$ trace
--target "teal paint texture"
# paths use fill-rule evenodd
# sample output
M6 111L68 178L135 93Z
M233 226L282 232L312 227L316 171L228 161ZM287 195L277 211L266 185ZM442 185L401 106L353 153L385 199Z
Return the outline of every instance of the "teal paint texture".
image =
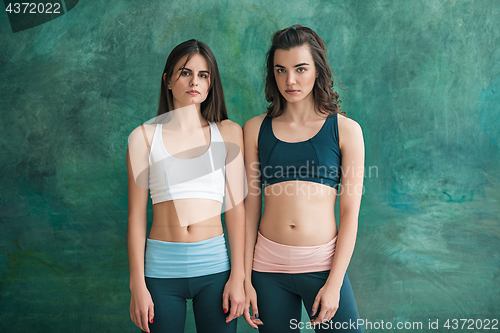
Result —
M372 322L422 322L425 331L429 321L439 320L439 332L449 332L443 326L447 318L498 319L500 296L500 129L500 1L402 1L204 1L109 1L80 1L72 10L50 22L13 34L6 13L0 13L0 189L0 331L27 332L72 331L138 332L129 317L128 265L126 247L127 195L125 156L129 132L156 114L161 75L168 53L178 43L193 38L204 41L213 49L220 68L230 118L240 124L264 111L263 76L264 58L273 32L296 23L314 28L328 45L328 60L344 88L336 87L342 99L342 108L363 127L366 149L365 192L361 206L357 244L349 270L361 317ZM190 306L185 332L195 332ZM254 332L240 317L238 332Z

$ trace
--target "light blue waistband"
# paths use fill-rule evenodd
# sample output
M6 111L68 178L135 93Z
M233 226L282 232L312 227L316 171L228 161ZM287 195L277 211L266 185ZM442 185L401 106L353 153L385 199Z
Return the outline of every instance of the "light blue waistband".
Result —
M180 278L193 277L219 273L230 269L229 260L225 243L224 234L198 242L187 243L169 242L147 239L145 258L145 276L153 278Z

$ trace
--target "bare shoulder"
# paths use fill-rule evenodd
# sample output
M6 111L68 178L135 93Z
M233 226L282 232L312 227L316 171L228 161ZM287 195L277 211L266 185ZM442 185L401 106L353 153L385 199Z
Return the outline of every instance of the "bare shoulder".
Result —
M221 132L223 131L232 132L239 132L241 131L241 127L239 124L228 119L226 119L218 123L217 122L218 127Z
M345 135L349 136L354 135L362 135L362 130L360 125L354 120L344 116L340 114L337 114L338 118L339 137L340 136L341 136L340 132L341 132Z
M350 145L355 142L362 143L363 141L363 135L361 127L358 122L352 119L346 117L338 113L338 122L339 140L339 144L341 148L344 146Z
M129 145L131 140L144 140L144 135L145 133L147 137L149 142L151 142L153 137L156 126L155 124L144 124L135 128L130 134L128 139L129 143Z
M241 140L242 138L242 129L240 125L239 124L228 119L227 119L217 123L217 125L222 137L223 137L224 141L229 142L237 142Z
M266 115L266 112L262 114L254 117L245 122L244 127L243 125L243 130L245 134L253 134L258 133L261 125Z

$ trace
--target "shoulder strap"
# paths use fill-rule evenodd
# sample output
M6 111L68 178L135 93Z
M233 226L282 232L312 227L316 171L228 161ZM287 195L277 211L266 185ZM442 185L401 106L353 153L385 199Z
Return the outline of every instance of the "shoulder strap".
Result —
M334 139L338 145L339 143L339 138L338 121L338 113L335 113L335 114L331 116L332 120L333 134Z
M266 115L262 122L260 126L258 137L258 140L260 140L263 135L270 135L266 132L269 132L269 130L272 119Z
M145 125L141 125L141 127L144 137L146 144L149 150L151 148L149 142L149 140L148 140L144 126Z
M210 138L211 142L220 142L224 143L225 142L219 129L216 122L209 122L209 124L211 128L210 133L211 133Z

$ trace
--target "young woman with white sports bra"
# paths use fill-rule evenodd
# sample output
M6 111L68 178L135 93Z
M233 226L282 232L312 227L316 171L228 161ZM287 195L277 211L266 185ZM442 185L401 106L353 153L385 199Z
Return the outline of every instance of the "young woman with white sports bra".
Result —
M228 119L221 82L215 57L207 45L194 39L177 45L168 57L162 77L158 116L150 123L137 128L130 134L127 161L129 185L128 243L131 299L130 312L132 321L144 332L184 332L186 313L186 299L192 299L197 332L236 332L236 318L243 313L245 300L244 287L244 220L243 191L244 181L242 148L243 142L241 127ZM149 187L153 206L153 221L148 238L146 215ZM223 206L225 211L225 223L231 252L231 261L228 256L221 218Z
M248 120L244 126L245 166L249 191L245 200L246 212L245 289L247 298L244 316L248 324L262 332L296 332L298 328L311 327L318 332L329 331L361 332L361 328L353 325L359 317L347 270L355 244L363 182L364 160L364 146L362 132L358 123L340 114L339 97L333 90L332 74L326 59L324 41L312 30L298 24L273 34L272 44L267 56L266 99L270 104L267 113ZM339 196L339 225L337 229L334 207ZM302 301L312 321L301 318ZM261 217L262 198L262 187L264 192L265 208Z

